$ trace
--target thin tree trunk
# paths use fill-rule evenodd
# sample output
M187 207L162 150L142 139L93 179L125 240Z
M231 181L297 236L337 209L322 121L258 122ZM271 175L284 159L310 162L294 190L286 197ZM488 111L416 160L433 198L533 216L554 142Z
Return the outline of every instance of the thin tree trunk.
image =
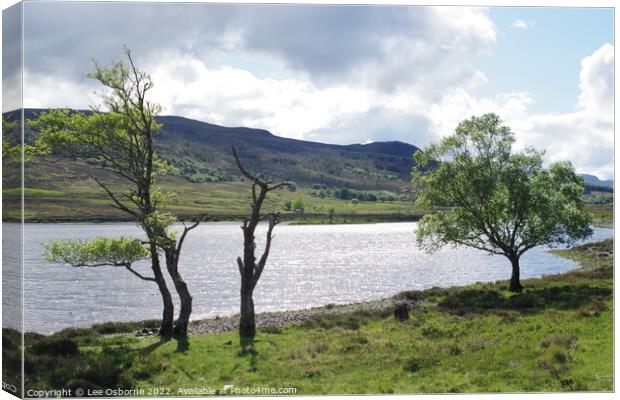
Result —
M520 282L520 274L519 257L509 257L512 267L512 273L509 287L509 291L514 292L522 292L523 288Z
M168 271L172 279L180 300L180 308L179 315L174 328L174 336L178 338L186 338L188 329L189 321L192 310L192 298L189 292L187 285L178 271L178 266L175 260L175 255L169 251L166 251L166 262Z
M253 299L253 289L247 279L242 278L243 281L241 287L240 319L239 330L241 347L244 348L253 346L254 340L256 334L255 317L255 313Z
M162 320L159 333L160 337L167 339L172 338L173 330L174 308L171 294L168 288L162 272L158 253L155 244L151 243L150 248L151 254L152 270L162 298L163 304L163 311Z

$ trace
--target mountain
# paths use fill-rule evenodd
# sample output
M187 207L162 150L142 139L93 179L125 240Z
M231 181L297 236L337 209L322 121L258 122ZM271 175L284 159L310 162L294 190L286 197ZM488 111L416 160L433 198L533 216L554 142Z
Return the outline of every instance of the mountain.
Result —
M347 187L355 189L378 189L397 190L409 184L413 153L419 150L416 146L398 141L345 145L336 145L279 137L266 130L243 127L225 127L177 116L161 116L156 119L162 124L155 146L160 155L178 168L180 174L192 182L225 181L237 179L238 172L231 154L231 145L235 145L246 167L274 180L288 180L307 186L317 183L323 183L333 187ZM24 114L26 120L33 118L45 109L25 109ZM26 138L32 138L37 134L27 129ZM16 115L8 112L4 118L14 119Z
M584 183L589 186L602 187L613 189L614 184L612 180L600 180L597 176L586 174L581 174L581 175L584 179Z

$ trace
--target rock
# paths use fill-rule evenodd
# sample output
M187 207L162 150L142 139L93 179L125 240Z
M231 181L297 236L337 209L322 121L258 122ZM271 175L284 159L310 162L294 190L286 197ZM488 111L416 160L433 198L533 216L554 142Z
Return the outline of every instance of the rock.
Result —
M394 313L394 318L399 321L405 321L409 319L409 304L406 302L400 302L393 305L395 306Z

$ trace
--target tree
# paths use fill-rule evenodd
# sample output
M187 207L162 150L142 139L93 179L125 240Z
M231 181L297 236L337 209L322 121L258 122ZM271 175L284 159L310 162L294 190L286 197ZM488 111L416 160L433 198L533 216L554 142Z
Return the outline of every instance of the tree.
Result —
M274 185L273 182L260 179L257 175L251 173L244 168L233 145L232 152L237 165L242 175L252 182L251 191L251 209L250 216L244 220L242 227L244 239L244 250L243 257L237 257L237 263L241 278L240 301L240 319L239 330L241 347L245 350L248 346L252 347L256 331L253 292L264 269L268 258L273 237L273 229L279 222L279 213L269 213L261 216L261 209L268 192L287 186L286 181ZM255 254L256 247L255 240L255 231L260 221L268 220L265 248L257 264Z
M130 51L126 49L128 64L118 60L109 69L95 64L95 71L87 75L100 82L109 92L99 95L108 110L104 113L94 106L89 114L65 110L53 110L41 115L30 124L40 132L39 144L44 154L59 149L75 156L97 159L105 163L104 168L123 180L128 186L122 193L109 187L101 178L91 175L92 179L97 183L112 201L111 206L120 210L137 222L146 234L153 278L157 284L162 298L163 310L160 335L167 338L173 335L182 338L187 337L187 327L191 310L191 299L185 283L178 272L178 260L186 234L198 225L185 226L178 243L170 228L177 218L165 210L167 201L173 194L161 192L156 183L159 176L171 172L171 166L159 158L153 148L154 138L161 126L154 119L161 110L160 106L146 99L153 86L150 76L135 67ZM173 324L174 312L172 298L161 269L160 251L164 251L166 266L181 300L181 309L177 323Z
M569 162L559 162L543 168L543 153L530 149L520 152L511 152L515 134L503 124L497 115L487 114L480 117L473 117L460 123L454 134L414 155L413 186L417 195L416 204L421 207L438 207L444 210L423 216L416 233L418 245L430 252L448 244L469 246L493 254L503 255L509 259L512 269L509 291L521 292L519 260L524 253L536 246L543 245L568 244L591 235L591 216L584 211L580 196L583 192L583 179L577 175Z
M332 207L328 209L328 213L329 223L332 224L333 224L333 221L335 213L335 209L336 208Z
M301 194L298 193L292 203L292 210L296 211L299 210L304 211L305 207L303 198L302 198Z

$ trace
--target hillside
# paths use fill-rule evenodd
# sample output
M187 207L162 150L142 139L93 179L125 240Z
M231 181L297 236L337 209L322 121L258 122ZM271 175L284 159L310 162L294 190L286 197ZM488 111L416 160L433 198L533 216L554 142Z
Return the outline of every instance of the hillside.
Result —
M588 174L582 174L585 184L590 186L602 188L613 189L614 184L612 180L601 180L596 176Z
M250 169L267 174L275 180L288 180L307 186L317 183L335 187L345 187L355 189L376 190L383 189L396 191L409 183L412 164L412 154L419 149L411 144L399 142L379 142L367 144L335 145L279 137L265 130L240 127L225 127L176 116L162 116L157 119L163 125L155 146L161 156L178 167L182 176L193 182L233 181L238 175L230 150L232 143L236 146L241 157ZM27 109L24 116L27 121L43 110ZM27 129L26 137L32 140L37 134ZM4 118L13 119L12 113L7 113Z
M308 223L320 218L325 222L331 209L336 216L334 222L414 219L418 217L410 199L409 191L412 154L418 150L415 146L400 142L383 142L342 146L283 138L261 129L224 127L175 116L163 116L158 119L162 126L156 146L160 156L175 165L179 171L177 175L162 177L160 181L163 190L178 193L171 201L170 209L182 218L191 218L207 212L213 219L239 218L248 212L249 187L239 176L230 151L231 144L235 144L246 166L275 180L295 181L297 192L281 190L269 197L266 207L284 211L299 192L304 196L305 212L301 222ZM53 221L122 220L127 217L109 205L109 199L89 176L93 174L113 187L123 188L125 183L101 167L101 162L93 159L73 159L49 157L27 162L25 176L25 218L29 221ZM5 164L3 178L3 219L8 220L19 218L21 207L19 185L19 170ZM27 121L43 110L26 109L24 114ZM374 200L352 204L352 197L362 195ZM35 140L37 133L26 126L26 141ZM19 144L19 135L16 129L9 137L11 144ZM19 116L15 113L5 113L4 118L10 120ZM335 197L335 193L347 190L348 196ZM295 213L290 210L288 218L298 219Z

